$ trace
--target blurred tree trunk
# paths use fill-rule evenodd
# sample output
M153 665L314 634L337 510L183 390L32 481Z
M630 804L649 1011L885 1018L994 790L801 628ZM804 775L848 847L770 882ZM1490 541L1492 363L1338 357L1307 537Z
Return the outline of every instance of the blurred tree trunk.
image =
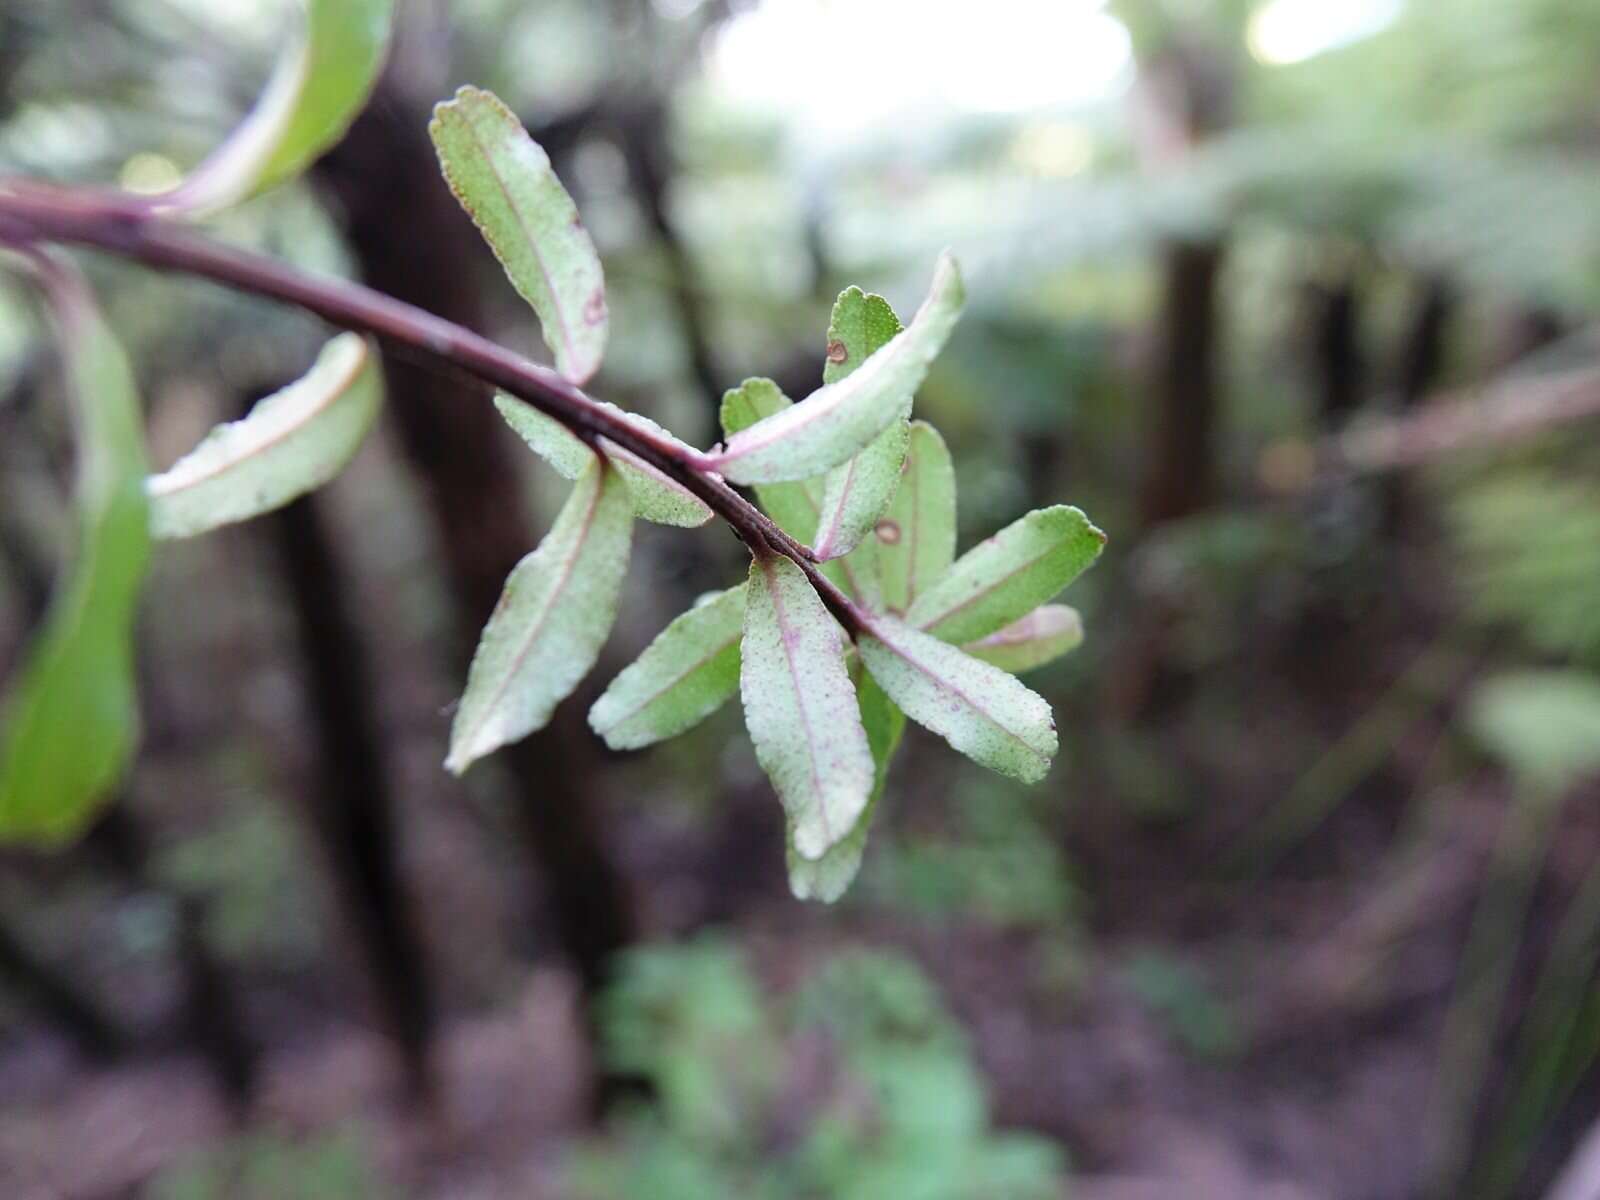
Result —
M430 1048L435 1022L432 981L399 866L394 809L373 700L375 693L362 632L349 610L344 573L314 496L305 496L259 522L275 554L296 629L309 727L314 739L313 787L302 809L325 856L338 898L372 975L377 1009L400 1050L412 1096L425 1100L433 1091Z
M1147 528L1196 513L1211 503L1215 490L1216 425L1219 405L1218 344L1220 337L1219 289L1225 251L1220 242L1188 243L1173 243L1163 252L1159 349L1152 389L1156 408L1151 421L1149 462L1140 505L1141 524Z
M489 253L440 178L426 130L427 109L404 93L391 76L340 147L322 161L317 173L345 214L347 233L367 284L471 328L486 326L477 269ZM390 413L430 509L450 583L456 597L461 676L481 627L493 611L511 569L538 543L522 509L523 486L511 455L517 446L476 383L439 375L389 355L385 357ZM598 751L581 714L569 703L560 707L550 728L499 752L494 759L512 778L517 794L515 815L543 876L561 948L578 971L587 999L603 984L612 954L634 940L635 919L623 878L603 845L593 784L600 771Z
M1317 383L1318 410L1324 427L1329 430L1338 428L1361 407L1366 387L1366 368L1359 337L1359 299L1353 270L1344 270L1330 282L1316 281L1308 285L1313 376Z
M1211 502L1215 488L1216 425L1220 406L1221 281L1226 251L1221 237L1210 240L1174 240L1162 251L1160 308L1152 392L1155 405L1140 513L1145 528L1195 513ZM1180 30L1168 30L1139 60L1139 151L1147 172L1181 169L1196 149L1228 127L1232 118L1234 86L1233 51Z
M1438 383L1445 365L1445 334L1456 303L1450 284L1438 276L1429 276L1421 282L1400 348L1394 377L1395 403L1402 412L1412 411L1423 405ZM1400 536L1414 520L1418 510L1410 480L1404 472L1393 472L1381 485L1383 526L1391 537Z
M1443 372L1448 324L1456 306L1454 290L1445 278L1435 275L1424 279L1409 320L1407 332L1401 349L1396 377L1396 392L1401 408L1408 410L1418 407L1436 386Z
M1143 531L1197 513L1213 502L1216 489L1217 426L1221 405L1222 282L1226 259L1226 241L1222 237L1171 241L1161 250L1160 299L1151 376L1152 411L1149 416L1144 473L1138 501L1138 524ZM1137 144L1145 171L1152 173L1181 169L1197 148L1232 123L1236 47L1220 45L1201 34L1171 26L1164 15L1149 25L1138 24ZM1146 713L1157 695L1175 701L1176 689L1164 686L1166 647L1173 615L1160 600L1144 599L1117 651L1105 688L1106 703L1119 720L1130 721Z
M719 411L723 389L708 321L697 292L692 260L669 215L668 192L672 173L665 101L659 97L621 113L619 120L631 177L671 273L669 289L679 314L692 377L714 412Z
M178 954L184 977L183 1022L187 1033L199 1048L236 1119L244 1118L252 1102L259 1073L259 1048L245 1028L231 974L215 956L205 935L208 901L198 896L174 895L151 876L151 847L145 828L134 813L131 794L119 798L89 833L85 842L130 888L162 892L176 906Z

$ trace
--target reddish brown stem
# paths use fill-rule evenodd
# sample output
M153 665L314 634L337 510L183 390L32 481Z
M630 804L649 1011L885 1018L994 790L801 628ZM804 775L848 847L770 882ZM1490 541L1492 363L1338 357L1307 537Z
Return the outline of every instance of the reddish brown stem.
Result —
M341 328L370 334L391 345L402 346L528 402L589 442L600 436L642 458L705 502L755 553L766 547L797 562L823 601L852 637L863 629L864 613L819 571L810 550L788 535L708 467L703 455L632 424L551 369L527 359L466 328L354 282L314 277L271 258L211 241L166 218L155 216L142 201L119 193L48 186L29 181L0 182L0 243L19 248L43 242L88 246L149 266L201 277L236 290L285 302L317 315Z

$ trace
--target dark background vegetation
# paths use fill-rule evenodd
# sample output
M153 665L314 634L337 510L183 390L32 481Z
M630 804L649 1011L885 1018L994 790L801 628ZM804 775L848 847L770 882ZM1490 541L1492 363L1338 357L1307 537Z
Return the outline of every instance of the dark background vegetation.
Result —
M819 383L828 304L850 282L912 307L939 248L953 246L970 273L968 316L917 401L956 454L964 545L1037 504L1075 502L1112 536L1105 559L1068 594L1088 626L1086 647L1032 681L1055 705L1064 753L1043 786L1018 789L912 732L852 894L831 909L787 897L780 812L730 708L687 737L633 757L608 754L583 721L596 690L697 594L735 579L741 551L727 529L641 530L622 618L597 674L544 731L456 782L438 767L469 648L511 565L538 541L561 491L471 387L395 359L384 428L333 487L257 524L162 548L142 627L143 756L121 802L82 844L55 855L0 854L0 1193L8 1197L1039 1197L1327 1200L1600 1195L1583 1149L1598 1114L1600 921L1600 457L1592 443L1600 385L1600 9L1590 0L1362 0L1372 28L1304 60L1282 30L1341 3L1133 0L1100 12L1096 44L1133 51L1114 82L1087 99L1064 0L982 5L768 1L823 34L791 47L817 91L752 94L751 5L710 0L414 0L370 111L307 179L232 213L213 231L321 272L346 273L534 353L538 331L440 182L424 130L429 106L467 81L498 90L551 152L606 257L613 343L596 391L709 445L721 389L765 373L799 397ZM247 110L268 70L288 5L167 0L0 0L0 161L8 172L155 188L195 161ZM306 367L325 331L305 317L202 285L85 257L140 371L157 465ZM24 293L0 290L0 668L14 665L71 526L61 500L70 465L58 369ZM841 75L829 52L901 80L936 24L982 23L966 53L922 62L931 102L888 113L883 86ZM1038 94L1005 112L967 101L1009 44Z

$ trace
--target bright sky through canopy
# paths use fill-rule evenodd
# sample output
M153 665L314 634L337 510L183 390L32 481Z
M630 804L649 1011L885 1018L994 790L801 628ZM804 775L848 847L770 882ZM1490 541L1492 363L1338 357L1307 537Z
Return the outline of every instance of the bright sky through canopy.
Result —
M1255 11L1250 22L1248 37L1251 52L1261 62L1273 65L1297 63L1379 32L1394 20L1403 6L1402 0L1271 0Z
M715 86L731 101L780 114L804 137L833 142L878 130L910 115L946 112L1017 113L1086 106L1116 99L1133 78L1131 47L1127 30L1105 10L1104 0L986 0L978 6L955 0L767 0L731 19L714 37L708 69ZM1396 17L1404 0L1266 0L1250 21L1250 51L1268 65L1298 62L1380 31Z
M931 111L1020 112L1093 103L1114 96L1132 77L1128 32L1094 0L987 0L979 7L950 0L769 0L735 17L719 32L712 50L709 73L731 100L775 111L793 121L804 135L833 139L873 129L910 113Z

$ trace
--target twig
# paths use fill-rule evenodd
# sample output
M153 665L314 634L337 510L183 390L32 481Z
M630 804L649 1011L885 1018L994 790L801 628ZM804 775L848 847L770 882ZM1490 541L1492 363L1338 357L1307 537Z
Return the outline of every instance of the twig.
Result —
M1592 365L1539 376L1520 375L1471 392L1443 396L1402 417L1355 420L1349 427L1313 446L1280 444L1264 454L1261 473L1271 490L1284 493L1301 493L1327 477L1350 473L1375 474L1425 465L1452 454L1525 440L1557 426L1600 416L1600 366Z
M419 353L532 404L590 443L600 436L651 464L705 502L755 552L765 547L796 561L828 608L853 637L863 630L865 617L859 608L821 573L810 550L784 532L710 468L703 455L630 423L555 372L463 327L354 282L316 277L264 256L211 241L170 220L153 215L139 198L111 192L53 187L30 181L0 182L0 244L22 247L38 243L63 243L92 247L149 266L208 279L239 291L282 301L317 315L339 327L368 334Z

